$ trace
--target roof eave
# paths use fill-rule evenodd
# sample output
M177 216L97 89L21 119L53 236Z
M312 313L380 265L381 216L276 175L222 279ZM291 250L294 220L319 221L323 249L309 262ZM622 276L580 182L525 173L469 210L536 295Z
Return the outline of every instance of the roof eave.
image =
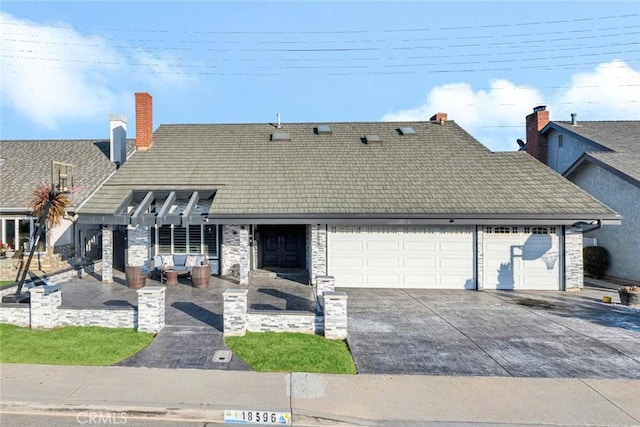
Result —
M577 160L562 174L565 178L569 179L573 175L577 173L579 168L583 165L589 163L599 166L618 177L624 180L637 187L640 187L640 181L632 177L616 168L601 160L594 157L587 153L585 153Z

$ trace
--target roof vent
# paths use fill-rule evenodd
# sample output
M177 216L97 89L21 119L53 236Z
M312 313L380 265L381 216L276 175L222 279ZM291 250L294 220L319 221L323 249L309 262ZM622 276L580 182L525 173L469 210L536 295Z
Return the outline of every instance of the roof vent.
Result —
M571 124L574 126L578 125L577 124L577 113L571 113Z
M379 135L375 134L370 134L372 135L365 135L364 138L364 142L369 145L380 145L384 142L383 141Z
M416 133L415 129L411 127L402 127L398 129L398 132L402 135L415 135Z
M332 129L331 125L327 124L319 124L316 129L316 133L319 135L332 135Z
M271 141L289 141L291 140L289 132L275 132L271 134Z

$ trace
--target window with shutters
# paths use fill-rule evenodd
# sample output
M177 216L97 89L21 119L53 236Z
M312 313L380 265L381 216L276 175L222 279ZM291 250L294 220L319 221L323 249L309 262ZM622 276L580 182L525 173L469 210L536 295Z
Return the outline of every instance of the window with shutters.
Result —
M191 225L187 228L177 225L164 225L158 228L157 235L157 245L159 254L168 254L172 253L181 254L207 254L210 258L214 258L218 257L218 226L213 224L205 225Z

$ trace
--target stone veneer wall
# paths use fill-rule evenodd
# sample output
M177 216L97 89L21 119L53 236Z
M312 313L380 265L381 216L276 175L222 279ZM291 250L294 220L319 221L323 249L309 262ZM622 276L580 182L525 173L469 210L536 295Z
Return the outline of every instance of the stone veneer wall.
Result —
M314 224L307 227L310 228L308 235L310 252L308 255L308 264L310 264L309 274L312 281L313 282L317 276L323 276L327 274L327 227L323 224Z
M135 328L136 311L135 307L120 307L98 308L58 308L58 321L56 326L96 326L110 328Z
M573 230L569 227L565 227L565 234L564 238L565 254L564 258L565 260L564 266L565 270L565 290L582 288L584 283L583 258L583 236L582 232Z
M139 225L135 226L128 226L127 228L128 234L127 265L134 266L142 266L142 271L148 274L150 271L150 261L149 250L151 246L150 243L150 227L146 225Z
M247 313L246 318L246 330L250 332L287 332L312 334L323 332L323 317L313 313L288 311L279 313L271 311L255 311Z
M239 233L240 227L239 225L223 225L222 228L221 259L221 268L220 275L226 275L230 274L232 266L235 264L240 264L240 237Z
M240 274L239 283L242 285L249 285L249 271L250 267L249 260L249 237L248 226L241 226L238 232L240 248L239 246L239 254Z
M324 333L325 337L332 339L345 339L347 335L347 297L345 292L325 292L325 303L326 307L324 316L312 313L292 311L256 311L248 312L248 289L227 289L223 294L224 303L223 316L224 336L244 336L247 331L254 332L293 332L313 334Z
M348 335L347 329L348 325L347 306L347 300L348 298L346 292L325 292L323 296L324 302L324 334L327 339L346 339Z
M476 249L477 253L476 260L476 280L477 290L482 290L484 282L484 275L483 252L484 248L483 239L484 233L483 235L484 226L476 226Z
M47 329L64 326L98 326L112 328L136 328L142 332L158 333L165 325L165 288L161 286L149 286L138 290L138 307L81 308L77 307L60 307L62 299L62 291L56 291L49 294L45 293L44 287L37 287L30 289L30 296L31 300L29 304L8 304L0 303L0 323L14 324L18 326Z
M31 324L31 317L30 306L26 304L12 303L2 303L0 306L0 323L5 324L10 324L25 327L29 327Z
M113 226L109 225L102 229L102 282L107 283L113 283Z

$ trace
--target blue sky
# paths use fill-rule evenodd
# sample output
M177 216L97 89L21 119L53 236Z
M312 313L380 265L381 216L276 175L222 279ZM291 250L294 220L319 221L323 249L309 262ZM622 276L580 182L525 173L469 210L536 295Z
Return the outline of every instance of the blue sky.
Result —
M154 127L164 123L213 123L272 122L280 111L283 122L322 122L400 120L427 120L434 112L443 111L492 150L516 149L515 138L524 138L524 118L537 105L548 104L552 120L569 120L570 112L578 113L578 120L640 120L640 2L536 2L533 8L530 2L167 2L2 2L0 15L2 56L0 136L4 139L46 139L107 138L109 113L127 114L129 135L135 135L134 92L147 91L154 97Z

